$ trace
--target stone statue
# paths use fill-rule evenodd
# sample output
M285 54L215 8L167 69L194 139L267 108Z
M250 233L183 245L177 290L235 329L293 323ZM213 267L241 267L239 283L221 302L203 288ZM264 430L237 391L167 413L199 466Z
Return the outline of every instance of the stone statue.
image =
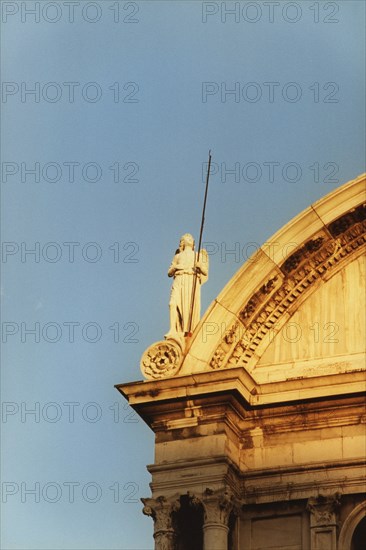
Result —
M166 339L177 339L179 340L189 332L190 328L192 333L200 320L200 287L208 280L208 255L206 250L202 249L198 260L198 255L194 250L194 241L193 236L187 233L181 237L179 247L173 259L168 271L168 277L174 277L174 281L172 285L169 306L170 310L170 330L165 336ZM192 294L194 286L195 273L197 274L195 291L194 304L192 315L191 328L189 326L192 298Z

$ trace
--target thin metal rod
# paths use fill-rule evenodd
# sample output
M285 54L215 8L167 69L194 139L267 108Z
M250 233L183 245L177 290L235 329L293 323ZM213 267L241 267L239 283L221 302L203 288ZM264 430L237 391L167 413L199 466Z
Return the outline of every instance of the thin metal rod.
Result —
M198 275L196 269L196 265L198 261L199 263L201 249L203 230L205 218L205 214L207 198L210 171L211 161L211 150L209 150L209 156L207 173L206 178L206 183L204 199L202 215L201 223L199 240L197 257L194 264L194 278L193 282L190 309L188 329L187 335L190 336L191 332L193 316L195 297Z

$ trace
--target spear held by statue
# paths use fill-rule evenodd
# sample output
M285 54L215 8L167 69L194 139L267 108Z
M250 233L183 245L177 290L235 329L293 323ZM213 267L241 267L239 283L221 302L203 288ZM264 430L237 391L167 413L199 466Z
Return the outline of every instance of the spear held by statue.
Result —
M199 263L200 259L202 240L203 231L205 219L205 214L206 206L208 191L209 180L211 161L211 150L209 150L208 166L207 170L205 191L204 198L202 214L200 231L198 248L198 252L195 260L194 269L194 277L192 289L190 311L189 316L188 329L186 333L185 331L185 336L192 337L192 322L195 302L197 282L198 278L198 271L197 264Z

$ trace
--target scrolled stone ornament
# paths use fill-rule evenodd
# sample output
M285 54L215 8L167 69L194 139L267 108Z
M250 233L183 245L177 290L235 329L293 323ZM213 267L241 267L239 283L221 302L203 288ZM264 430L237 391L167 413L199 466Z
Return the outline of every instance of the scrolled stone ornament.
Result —
M166 378L173 376L178 373L182 360L182 349L174 340L166 340L157 342L152 345L146 350L142 356L140 364L141 370L145 377L152 380Z

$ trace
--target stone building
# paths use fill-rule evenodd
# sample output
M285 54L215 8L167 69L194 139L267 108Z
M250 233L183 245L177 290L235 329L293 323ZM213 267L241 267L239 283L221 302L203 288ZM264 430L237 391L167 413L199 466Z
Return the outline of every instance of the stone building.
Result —
M360 176L313 204L282 228L242 266L211 305L184 349L168 341L157 342L144 353L142 364L146 380L116 386L155 434L155 462L147 468L152 475L151 498L144 499L144 513L153 517L155 550L360 550L366 547L365 444L365 247L366 233L365 210L365 176Z

